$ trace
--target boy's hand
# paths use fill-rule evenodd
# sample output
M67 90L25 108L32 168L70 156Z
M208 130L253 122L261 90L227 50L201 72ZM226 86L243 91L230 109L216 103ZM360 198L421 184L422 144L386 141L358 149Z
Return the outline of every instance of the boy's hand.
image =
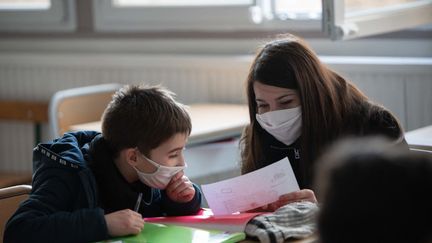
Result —
M109 235L113 237L126 235L131 234L138 234L144 227L144 221L140 213L138 213L129 209L125 209L104 215L107 226Z
M185 176L183 171L181 171L174 176L169 183L166 188L166 192L169 198L174 201L177 202L184 203L188 202L192 200L195 194L195 190L193 185L191 181Z

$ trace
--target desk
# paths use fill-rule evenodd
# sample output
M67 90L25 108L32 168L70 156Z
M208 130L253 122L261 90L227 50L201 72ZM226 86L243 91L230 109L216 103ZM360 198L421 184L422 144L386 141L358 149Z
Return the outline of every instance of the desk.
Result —
M432 151L432 125L410 131L405 133L405 138L410 148L420 149Z
M23 184L31 184L32 178L32 173L30 172L16 172L0 171L0 188Z
M228 138L240 135L243 129L249 122L249 114L247 105L225 104L206 104L191 104L188 109L190 113L192 124L192 130L188 141L188 145L192 145L212 141ZM73 131L84 130L88 130L101 131L101 121L86 123L71 126L69 130Z

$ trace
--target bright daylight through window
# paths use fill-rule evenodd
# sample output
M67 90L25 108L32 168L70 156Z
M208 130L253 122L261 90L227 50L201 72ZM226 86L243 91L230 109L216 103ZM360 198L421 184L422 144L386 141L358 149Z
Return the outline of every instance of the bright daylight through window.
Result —
M0 0L0 31L13 32L66 32L75 30L76 26L75 0Z
M123 32L146 31L204 31L208 32L227 31L288 31L321 31L322 27L334 39L349 39L415 27L432 22L432 0L291 0L88 0L92 4L94 21L93 25L96 32L113 31ZM75 16L77 16L75 4L77 0L0 0L0 30L11 31L69 31L74 30L76 25Z
M51 1L49 0L0 0L0 10L40 10L49 9L51 5Z
M324 9L325 9L323 18L324 30L329 33L332 39L350 39L393 31L411 28L418 26L432 23L432 0L382 0L378 1L374 0L334 0L332 1L325 1Z
M218 1L210 0L113 0L113 5L119 7L130 7L134 6L138 7L161 6L208 6L225 5L223 6L232 5L248 5L252 3L252 0L216 0Z

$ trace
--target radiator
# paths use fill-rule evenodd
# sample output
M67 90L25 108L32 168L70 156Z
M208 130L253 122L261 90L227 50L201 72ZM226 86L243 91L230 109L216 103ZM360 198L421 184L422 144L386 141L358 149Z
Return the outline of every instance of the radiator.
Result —
M81 86L113 82L128 84L161 84L177 94L177 99L186 104L200 102L245 103L244 83L253 56L215 56L161 55L83 54L53 54L3 53L0 57L0 99L12 99L36 101L48 101L54 92L64 89ZM425 64L421 60L413 64L405 65L406 58L399 63L383 60L378 63L369 64L342 58L322 57L323 61L329 64L335 69L350 78L363 90L374 99L390 108L399 118L406 128L418 126L425 122L409 125L407 106L407 83L413 80L419 84L422 91L425 87L428 94L432 91L432 63L429 59ZM0 121L0 170L17 171L32 171L31 161L34 142L34 128L32 124L18 122ZM42 128L42 140L48 140L48 124L44 124ZM429 97L425 106L432 107L432 101ZM432 122L432 115L427 115L424 120ZM382 95L383 91L387 91L388 95Z

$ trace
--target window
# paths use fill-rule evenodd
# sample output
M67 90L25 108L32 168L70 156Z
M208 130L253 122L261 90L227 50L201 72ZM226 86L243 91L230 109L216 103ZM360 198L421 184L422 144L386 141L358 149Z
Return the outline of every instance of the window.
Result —
M170 30L198 30L231 29L233 21L242 27L248 23L249 12L249 8L252 4L252 0L220 1L216 1L204 0L200 1L186 0L170 1L168 0L156 1L112 0L114 1L100 0L94 0L94 6L95 26L96 30L120 31L141 30L159 31Z
M432 23L432 0L384 0L380 1L372 0L334 0L330 1L325 1L323 20L323 25L324 29L334 40L339 39L349 39L376 34L414 27L423 24Z
M21 10L25 11L32 10L46 10L50 8L51 4L52 3L48 0L0 0L0 10Z
M240 5L251 4L251 0L221 0L217 1L207 0L112 0L112 4L117 7L131 7L166 6L216 6L221 5L219 6Z
M137 32L141 31L160 32L170 31L179 32L206 32L223 31L227 32L244 31L278 31L282 32L301 31L312 31L319 32L323 29L334 39L348 39L414 27L423 24L432 23L432 0L300 0L127 0L94 0L90 1L80 0L88 5L93 4L93 22L87 25L93 25L96 32ZM88 21L87 14L76 13L75 6L75 0L0 0L0 32L38 32L73 31L76 27L76 14L81 20Z
M95 29L99 31L159 31L174 30L179 31L186 30L211 31L220 30L224 31L270 29L311 29L320 30L321 8L321 0L304 0L300 1L294 0L110 0L94 0Z
M0 31L23 31L27 32L32 31L69 31L75 29L75 22L74 1L70 0L0 0Z

